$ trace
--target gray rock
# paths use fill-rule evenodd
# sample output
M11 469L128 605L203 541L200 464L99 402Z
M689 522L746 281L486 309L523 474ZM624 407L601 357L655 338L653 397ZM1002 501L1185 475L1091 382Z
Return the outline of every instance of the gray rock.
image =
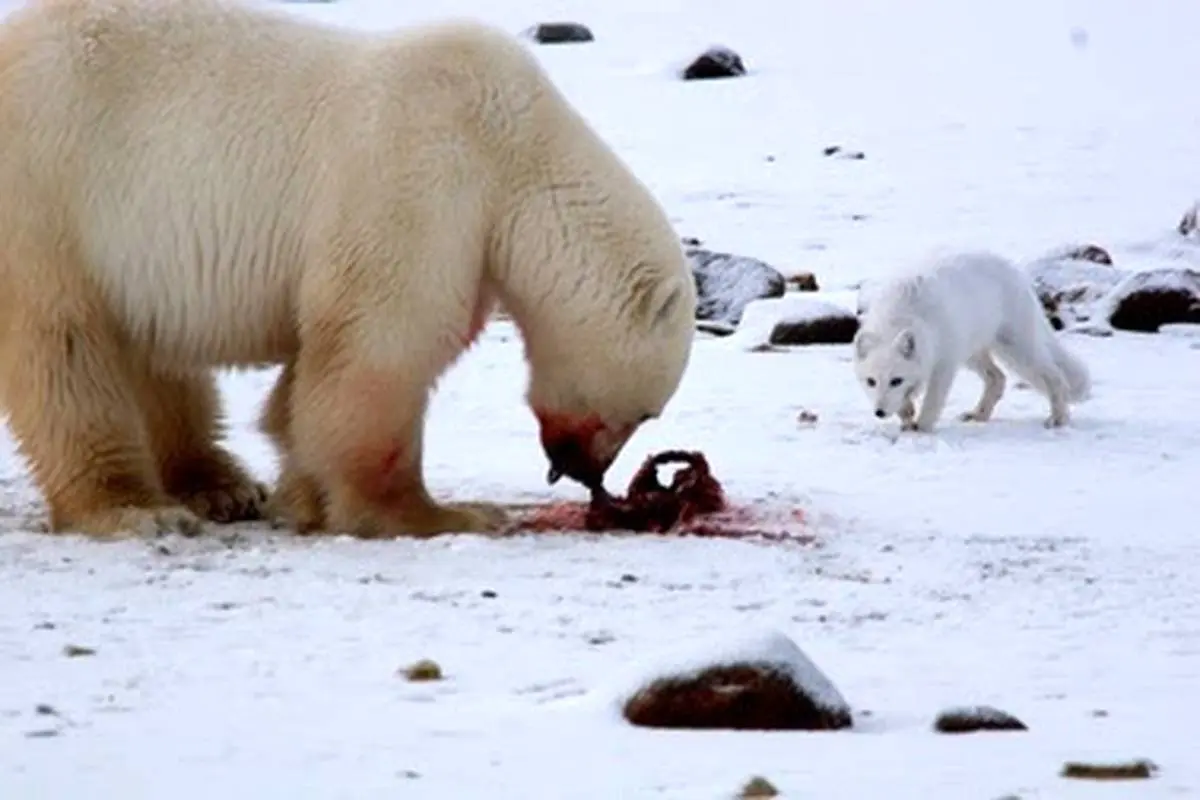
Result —
M685 244L685 251L690 261L698 295L697 320L719 323L722 327L736 326L746 305L754 300L780 297L786 292L786 281L782 273L763 261L754 258L713 251Z

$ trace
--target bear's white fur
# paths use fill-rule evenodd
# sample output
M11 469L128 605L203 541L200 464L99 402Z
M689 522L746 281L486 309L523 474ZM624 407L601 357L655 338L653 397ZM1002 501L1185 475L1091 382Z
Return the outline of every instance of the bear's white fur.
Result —
M474 339L498 301L521 330L531 374L528 396L552 470L594 487L639 424L662 413L686 370L693 336L696 293L677 235L651 193L584 122L517 38L481 24L456 21L378 34L327 27L275 10L223 0L34 0L0 25L0 284L0 392L12 429L50 508L50 528L116 536L133 531L199 530L199 516L219 521L258 517L264 491L217 442L221 425L212 367L285 365L260 420L281 451L282 471L273 511L298 526L381 536L489 529L503 516L493 506L444 506L430 497L422 477L422 433L429 394L441 374Z

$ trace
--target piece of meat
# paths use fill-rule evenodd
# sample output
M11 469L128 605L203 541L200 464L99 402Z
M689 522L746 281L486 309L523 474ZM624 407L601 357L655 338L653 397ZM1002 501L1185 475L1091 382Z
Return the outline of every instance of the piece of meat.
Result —
M559 504L542 509L520 522L521 529L535 531L560 530L664 532L689 523L698 517L726 510L726 499L721 485L712 475L707 461L701 453L692 451L665 451L647 458L631 480L624 498L616 497L601 489L594 492L589 505ZM658 468L676 463L684 465L673 476L669 486L664 486L658 476Z

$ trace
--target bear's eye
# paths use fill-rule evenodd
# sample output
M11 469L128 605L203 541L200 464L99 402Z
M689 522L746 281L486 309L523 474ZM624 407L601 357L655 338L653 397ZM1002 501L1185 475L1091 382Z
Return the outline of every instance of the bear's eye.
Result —
M872 378L867 378L866 381L867 386L873 388L876 386L876 379Z
M900 386L903 382L903 377L893 377L889 382L889 386L896 387Z

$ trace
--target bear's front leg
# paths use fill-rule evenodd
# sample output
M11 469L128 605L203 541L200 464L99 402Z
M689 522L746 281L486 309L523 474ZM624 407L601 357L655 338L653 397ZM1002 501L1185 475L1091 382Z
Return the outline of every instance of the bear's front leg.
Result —
M157 469L135 380L137 375L118 340L109 316L89 302L86 292L73 292L61 273L48 268L46 280L61 279L53 297L10 309L0 359L5 371L0 376L10 426L49 508L49 529L54 532L77 532L101 538L118 538L176 533L194 536L202 531L201 519L165 491Z
M503 526L507 516L497 507L480 504L443 505L432 499L422 478L423 438L428 389L423 385L414 385L409 375L348 368L341 370L306 370L302 361L293 391L291 436L299 467L318 478L326 496L326 529L334 533L346 533L364 538L427 537L456 532L488 532Z
M141 375L140 394L151 445L155 453L162 482L167 492L202 518L221 524L262 519L268 495L265 485L254 479L239 461L217 442L223 433L219 393L213 373L207 369L169 374L149 371Z
M280 473L268 503L266 514L273 522L289 526L298 534L307 534L324 530L327 526L325 493L316 478L301 468L294 453L294 440L292 434L292 399L295 383L296 367L294 361L289 361L282 368L261 412L258 422L259 430L270 439L280 460Z

